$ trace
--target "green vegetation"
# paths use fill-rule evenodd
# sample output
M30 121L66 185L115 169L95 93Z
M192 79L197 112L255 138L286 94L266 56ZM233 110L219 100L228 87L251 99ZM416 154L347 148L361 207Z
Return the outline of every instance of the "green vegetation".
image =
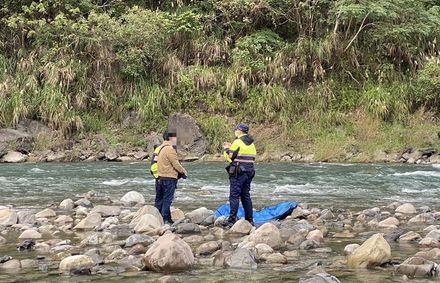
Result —
M41 120L66 137L81 134L99 132L111 137L114 127L121 127L130 137L121 139L136 145L135 134L165 128L165 118L174 111L188 112L198 119L210 142L210 152L216 152L221 146L221 141L229 136L229 126L240 120L256 125L270 126L271 131L256 131L262 150L275 150L277 143L301 152L314 151L320 159L330 160L353 148L370 153L376 150L396 151L407 147L440 145L433 137L438 130L435 126L440 109L440 2L436 0L335 0L171 0L157 1L121 0L29 0L19 1L5 0L0 3L0 127L13 127L24 117ZM135 125L125 126L123 120L134 113L139 122Z

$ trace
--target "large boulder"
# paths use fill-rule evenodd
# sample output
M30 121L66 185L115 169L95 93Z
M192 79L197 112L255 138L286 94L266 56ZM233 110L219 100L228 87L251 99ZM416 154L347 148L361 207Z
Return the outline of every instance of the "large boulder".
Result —
M410 231L400 236L398 240L400 242L412 242L421 240L421 236L413 231Z
M119 248L110 253L105 259L105 263L108 263L117 262L117 261L122 259L128 255L126 251L124 249L120 248Z
M21 267L24 269L38 268L39 266L39 262L37 260L31 259L24 259L20 261Z
M49 162L61 162L65 160L66 158L66 153L62 151L58 152L49 152L47 156L46 157L46 161Z
M233 225L229 231L229 233L236 234L246 235L250 233L253 228L253 226L248 221L244 219L240 219Z
M299 248L302 250L307 250L316 249L320 247L321 245L321 243L312 239L308 240L306 240L300 244Z
M149 205L144 205L146 206L141 207L134 215L130 224L133 225L135 225L139 222L143 215L148 214L154 216L161 225L161 226L164 224L163 219L159 211L156 207Z
M11 226L17 223L18 219L18 216L16 212L10 209L4 209L0 210L0 225L5 226Z
M149 153L147 152L142 151L138 151L133 154L133 157L137 160L141 160L139 161L147 159L149 157Z
M287 257L278 252L277 253L267 254L262 254L264 255L260 256L260 259L264 260L267 264L286 264L287 262Z
M92 209L91 213L97 213L102 214L100 215L104 217L113 216L117 216L120 214L121 210L121 208L117 206L98 205Z
M30 229L29 229L27 230L26 230L20 235L18 239L21 240L28 240L26 239L32 240L41 239L42 237L42 236L38 231Z
M171 207L171 209L170 209L172 221L176 222L181 220L185 219L185 215L183 211L182 210L177 208Z
M105 153L105 156L106 160L110 161L114 161L117 160L120 155L119 150L116 148L112 148L108 149Z
M53 210L49 208L45 209L39 212L34 216L37 218L47 218L56 217L56 212Z
M174 234L170 233L167 233L162 236L149 248L144 257L144 263L147 269L159 272L171 272L190 270L194 264L194 257L190 247L187 243Z
M69 256L63 259L60 263L59 268L59 272L62 273L74 273L78 271L90 270L95 264L92 258L88 256L84 255L76 255L72 256Z
M73 218L67 215L61 215L56 219L55 219L54 223L56 224L60 224L63 225L61 224L71 223L73 222Z
M440 247L440 245L439 241L433 238L427 237L426 237L419 241L419 246L427 248L438 247Z
M415 214L417 212L415 207L412 204L406 203L404 204L403 204L398 207L397 207L395 211L398 213L407 214Z
M390 217L378 223L378 226L381 228L398 228L396 227L400 224L399 220L394 217Z
M8 272L17 272L21 267L21 265L20 260L14 259L12 259L0 264L0 270L2 270Z
M21 163L26 161L28 157L28 156L20 152L14 151L9 151L2 157L1 161L7 163Z
M195 119L190 116L191 115L177 113L173 115L169 118L169 129L176 129L178 138L183 151L189 154L202 155L206 152L207 148L207 143L205 138L202 133L202 132Z
M424 224L431 223L429 224L435 223L436 219L433 213L424 213L417 215L408 220L408 224Z
M294 235L300 232L305 231L307 236L307 233L315 229L316 228L305 220L302 220L299 222L293 219L288 219L281 222L280 229L279 227L282 239L286 240L293 235Z
M75 206L80 207L91 207L92 205L92 203L87 198L83 198L78 200L74 202Z
M155 240L151 237L146 235L139 234L136 234L132 235L125 240L125 244L124 247L126 247L126 248L134 246L138 244L141 244L145 246L149 246L150 244L154 243Z
M16 128L22 135L28 135L33 137L37 137L41 135L47 135L52 133L52 130L51 130L45 125L38 121L29 119L22 119L18 124Z
M74 209L75 205L72 199L66 199L64 200L60 203L59 208L63 210L70 210Z
M87 217L80 221L74 228L74 229L81 230L91 230L96 228L100 226L102 221L102 219L101 214L97 213L90 213Z
M33 147L33 139L32 135L22 131L13 129L0 129L0 157L4 155L9 150L13 151L26 152L30 152Z
M313 240L317 242L322 243L324 239L324 236L321 230L315 229L317 230L310 231L306 237L307 240Z
M225 267L241 269L255 269L257 268L256 257L255 253L247 249L243 248L238 248L230 255L225 258L224 263Z
M196 224L200 224L204 222L204 220L214 215L214 212L211 210L206 209L208 208L202 207L191 212L186 214L186 216L190 221L191 222Z
M438 243L440 240L440 230L431 230L426 236L425 238L430 238L436 240Z
M134 228L135 232L138 233L155 233L156 229L161 228L162 224L158 219L158 218L150 214L144 214L139 220Z
M119 226L119 219L116 217L107 217L105 219L100 226L100 229L104 230L114 228L112 227L117 227L118 224Z
M21 224L28 224L32 225L35 224L36 220L35 213L29 210L22 210L17 212L18 219L18 223Z
M436 229L432 230L419 242L420 247L421 246L426 247L440 247L440 230Z
M85 239L81 241L80 246L80 247L84 247L90 245L94 246L99 245L111 243L116 237L117 236L109 232L97 232L95 233L89 234Z
M262 243L266 244L273 248L277 248L280 246L282 239L281 240L281 235L279 230L276 226L271 223L265 223L257 229L252 233L250 235L248 240L257 244Z
M433 248L433 249L421 251L415 254L415 257L421 257L430 260L435 261L437 262L440 258L440 249L438 248Z
M134 191L129 191L131 192L128 192L122 197L120 201L125 204L128 205L135 204L139 204L143 205L145 202L143 195L138 192Z
M179 234L189 234L198 233L201 231L199 225L192 223L181 223L176 226L176 230L175 232Z
M380 265L390 260L391 258L391 249L389 244L384 238L382 234L375 234L367 240L348 257L348 266L352 268L367 268Z
M203 255L209 255L220 249L220 246L218 242L214 241L210 241L205 243L204 243L197 248L196 250L196 254Z
M301 230L293 234L288 238L286 242L289 244L290 244L295 247L299 247L301 243L305 241L308 234L309 233L305 230Z
M350 255L358 248L359 248L360 245L358 244L350 244L346 246L345 246L344 250L344 254L346 255Z
M134 255L145 254L147 250L144 245L140 244L137 244L131 248L128 252L129 255Z
M269 246L265 244L257 244L256 246L255 244L256 253L257 251L257 256L260 256L264 254L270 254L274 252L274 250Z
M397 273L405 275L411 278L420 277L418 278L432 277L436 274L437 264L421 257L411 257L398 266Z

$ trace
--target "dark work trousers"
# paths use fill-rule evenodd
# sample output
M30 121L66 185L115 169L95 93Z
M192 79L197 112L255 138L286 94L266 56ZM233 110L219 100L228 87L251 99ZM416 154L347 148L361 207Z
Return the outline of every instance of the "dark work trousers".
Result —
M230 221L235 222L237 219L237 215L240 199L245 213L245 219L252 223L253 221L253 210L252 201L250 195L251 183L253 178L255 174L254 172L244 172L236 176L230 177L230 194L229 198L230 204Z
M156 194L155 199L155 205L154 205L161 213L163 201L163 194L161 192L160 187L160 183L158 178L156 178L155 181L155 190Z
M175 191L177 187L177 180L173 179L159 179L159 184L156 188L156 194L155 205L160 212L164 221L172 222L170 209L172 202L174 198Z

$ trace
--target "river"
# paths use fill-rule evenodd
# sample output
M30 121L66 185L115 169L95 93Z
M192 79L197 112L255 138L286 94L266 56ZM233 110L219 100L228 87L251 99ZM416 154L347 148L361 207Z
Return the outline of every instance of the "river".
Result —
M437 205L436 198L440 192L440 166L432 165L416 166L418 165L334 164L321 163L317 164L259 164L252 188L252 195L256 208L288 200L325 208L330 207L338 207L359 209L386 204L396 201L403 202L407 201L420 205ZM74 163L69 164L41 163L42 164L0 165L0 205L14 204L21 206L33 206L46 205L52 202L58 203L66 198L80 195L92 190L99 194L106 195L118 199L127 192L133 190L140 192L145 196L147 203L153 203L154 195L154 182L149 173L147 164L99 163ZM185 164L189 172L189 179L180 182L176 194L175 205L186 210L203 206L213 210L228 199L228 180L222 164L215 163L199 164Z
M434 165L332 164L319 163L315 164L257 164L257 173L251 190L255 209L289 200L308 204L313 207L328 208L347 208L356 211L376 206L387 205L395 201L410 202L418 207L426 205L437 209L438 202L436 198L440 191L440 167ZM44 163L40 164L0 165L0 205L12 204L18 207L27 207L39 209L50 204L57 204L65 198L72 198L93 190L97 195L109 196L113 199L120 199L126 192L134 190L143 193L148 204L152 204L154 197L154 183L148 171L148 165L144 163L125 164L121 163L71 163L67 164ZM179 276L183 282L283 282L291 280L295 282L305 273L309 266L317 261L330 262L340 258L345 245L352 242L361 243L367 236L345 241L329 241L328 245L335 251L331 254L325 255L308 253L304 260L275 269L262 266L256 271L248 272L210 268L205 266ZM189 163L183 165L188 168L189 178L179 183L174 204L185 212L203 206L213 210L228 200L228 180L222 164L216 163ZM37 271L24 273L21 277L14 274L0 274L0 282L51 282L55 281L78 282L113 282L125 279L129 282L156 282L161 275L150 273L143 275L127 273L87 277L63 278L59 280L56 268L46 273ZM328 270L339 277L342 282L401 282L389 271L366 271ZM18 258L36 257L37 254L25 255L13 251L16 249L10 245L6 247L0 247L0 256L7 253ZM414 253L417 249L409 248L392 255L405 257ZM424 280L412 282L429 282Z

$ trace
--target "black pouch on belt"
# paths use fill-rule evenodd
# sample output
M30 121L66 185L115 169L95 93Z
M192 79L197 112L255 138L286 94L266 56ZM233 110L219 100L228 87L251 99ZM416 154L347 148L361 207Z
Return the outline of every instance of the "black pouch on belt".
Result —
M226 169L229 175L230 176L232 177L237 175L237 171L238 167L235 165L230 165L226 167Z

